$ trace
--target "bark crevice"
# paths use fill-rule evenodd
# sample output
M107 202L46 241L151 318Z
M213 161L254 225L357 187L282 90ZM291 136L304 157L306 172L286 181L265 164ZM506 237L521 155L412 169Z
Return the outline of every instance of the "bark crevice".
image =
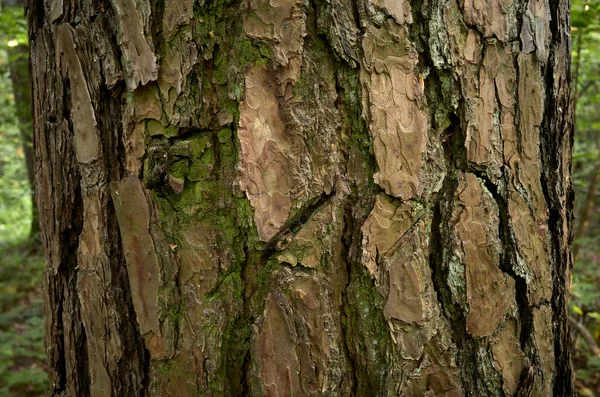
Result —
M349 342L349 315L350 303L348 297L348 290L352 282L351 278L353 262L351 255L351 249L353 246L353 236L355 232L355 220L352 212L352 208L356 203L356 199L352 196L348 196L345 202L344 209L344 227L341 239L342 248L341 259L345 262L345 266L347 281L342 291L341 322L341 331L342 333L344 353L350 366L350 370L352 377L351 395L356 397L358 388L358 365L350 349Z
M572 368L570 364L571 354L571 336L568 320L568 290L570 273L572 269L573 212L574 194L570 181L571 163L571 152L573 145L573 105L571 93L571 71L570 62L564 62L571 57L571 47L569 39L569 3L564 0L551 0L550 5L550 21L549 25L552 38L550 46L548 62L544 75L545 84L547 91L545 97L545 112L551 117L544 117L540 128L541 168L541 181L542 189L549 211L548 221L552 263L552 314L554 333L554 365L556 372L554 379L554 394L568 396L573 394L574 385Z

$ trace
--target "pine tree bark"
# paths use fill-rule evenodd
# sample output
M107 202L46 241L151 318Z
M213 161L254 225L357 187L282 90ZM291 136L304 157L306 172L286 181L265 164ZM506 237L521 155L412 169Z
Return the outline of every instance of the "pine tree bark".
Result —
M48 267L44 285L47 344L52 396L139 396L247 395L424 396L573 395L566 299L571 261L572 192L570 182L572 123L568 2L561 0L455 1L319 0L311 1L111 0L63 2L30 0L27 11L30 35L37 170L37 194Z

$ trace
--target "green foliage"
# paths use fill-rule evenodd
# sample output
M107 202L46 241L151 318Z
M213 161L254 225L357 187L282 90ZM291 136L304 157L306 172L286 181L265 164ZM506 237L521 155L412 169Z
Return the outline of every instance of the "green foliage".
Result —
M28 235L31 221L31 197L25 167L25 161L22 143L15 114L14 98L10 81L7 70L0 73L0 122L0 247L19 240ZM6 48L0 47L0 67L8 62Z
M572 29L571 34L573 41L573 72L575 83L576 119L577 123L576 127L577 133L575 160L588 153L593 153L597 159L598 137L598 132L600 128L600 65L598 61L600 54L600 3L586 0L574 0L572 7Z
M576 106L576 135L573 159L573 183L576 195L576 214L580 213L585 201L592 178L595 174L597 165L600 160L600 65L597 61L600 57L600 3L586 0L574 0L572 7L573 71L576 85L574 95ZM573 292L573 303L583 307L591 303L598 295L600 287L600 279L597 271L600 261L597 248L600 241L600 219L596 210L592 212L586 234L578 237L575 243L581 248L576 262ZM583 220L577 218L576 226Z
M41 396L47 387L47 377L45 371L44 334L43 319L43 303L41 293L41 281L45 267L42 255L22 248L28 245L22 242L18 244L0 249L0 396Z
M600 243L600 216L597 197L600 184L596 185L596 191L589 196L590 187L597 172L600 154L600 63L600 2L587 0L573 0L571 11L573 50L574 99L576 106L576 131L573 158L573 186L576 194L575 211L577 218L574 226L576 231L582 223L586 223L587 227L584 233L576 236L574 243L578 248L574 269L571 292L571 315L587 329L596 341L600 340L600 254L598 247ZM573 333L574 344L573 361L577 376L578 394L584 396L600 395L600 358L592 356L590 348L579 333ZM583 220L582 209L588 204L592 206L590 216ZM585 203L588 196L592 198L592 202Z
M24 52L9 51L10 46L27 43L25 20L23 14L23 9L18 7L2 7L0 11L0 396L41 396L47 388L47 377L45 371L44 330L43 323L43 305L41 293L41 284L44 268L44 262L41 254L31 250L31 244L27 239L30 231L32 207L30 187L27 178L23 144L18 125L12 85L9 76L9 64L15 61L15 57L9 57L9 52L21 56Z
M5 73L8 68L8 61L14 61L15 57L23 56L23 54L18 52L12 52L9 58L6 54L6 50L10 47L14 47L18 45L28 45L27 29L24 15L24 11L22 7L0 7L0 49L3 52L0 56L0 73ZM4 99L5 95L0 95ZM1 92L11 92L9 91L3 91Z
M587 0L574 0L572 6L573 69L575 86L574 98L576 105L576 135L573 159L573 183L576 195L576 214L579 214L584 204L592 178L595 174L600 155L600 65L597 61L600 57L600 3ZM597 212L592 211L592 215L585 235L579 236L575 243L579 245L581 249L577 259L573 293L575 297L575 302L585 305L590 303L598 294L600 286L597 269L600 264L597 248L599 242L600 220ZM585 283L592 284L589 286L581 286ZM576 223L583 221L579 218Z
M27 36L27 31L26 22L24 16L24 11L22 7L2 7L0 10L0 40L2 40L1 45L5 45L8 40L15 40L20 44L27 44L28 41Z

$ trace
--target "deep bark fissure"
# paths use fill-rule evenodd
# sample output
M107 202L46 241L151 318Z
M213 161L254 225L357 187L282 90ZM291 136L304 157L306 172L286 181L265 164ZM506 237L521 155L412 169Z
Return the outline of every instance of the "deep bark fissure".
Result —
M240 273L243 285L243 314L242 314L244 323L250 326L254 323L255 319L249 306L250 299L249 298L254 292L249 290L249 281L246 276L250 266L249 262L251 259L251 251L247 245L247 240L244 244L244 250L245 260L241 265ZM248 378L250 370L252 355L250 347L251 339L251 333L248 333L243 341L246 351L243 361L241 379L242 396L251 396L250 385L250 381Z
M150 380L150 355L144 344L144 339L139 329L130 289L123 249L116 218L116 213L113 206L109 204L107 211L108 224L113 226L108 235L117 236L112 245L110 251L112 260L111 262L112 280L118 284L113 288L115 301L126 303L122 309L122 316L118 317L121 321L118 325L117 329L122 332L123 340L133 341L124 345L123 357L118 363L118 369L112 376L135 370L141 375L142 395L148 395ZM129 379L121 380L119 385L122 393L128 393L133 396L138 392L136 384Z
M455 176L450 175L446 177L443 188L433 206L433 217L431 225L430 265L433 284L438 300L442 309L442 314L451 325L451 338L457 349L457 364L460 369L460 376L466 396L495 395L504 396L504 391L495 389L490 389L491 383L488 383L480 371L481 359L481 342L473 338L466 328L466 315L460 305L452 300L452 292L447 282L449 275L449 271L447 259L448 248L451 244L449 233L443 226L450 224L455 193L458 187L458 181ZM488 350L487 354L491 355Z
M240 264L239 269L243 285L243 299L242 326L249 330L256 321L257 315L263 311L264 301L257 306L256 295L265 287L258 284L263 283L271 283L270 279L275 275L277 268L286 267L285 262L279 267L272 269L267 265L277 253L285 249L294 236L308 221L313 215L330 202L336 193L332 191L328 194L324 193L320 196L310 201L305 205L293 216L286 223L275 236L267 242L251 248L244 244L244 254L246 259ZM243 396L251 395L250 381L249 377L253 353L251 349L252 333L248 331L242 342L246 351L242 362L241 373L241 392ZM312 269L288 267L295 272L308 271ZM209 294L215 293L221 285L221 280ZM261 271L266 281L259 281ZM238 268L233 268L230 273L237 272Z
M514 269L517 262L517 251L509 221L509 213L507 200L499 190L498 186L491 181L484 175L478 175L484 182L486 188L494 198L499 211L498 234L500 238L502 249L500 256L499 268L513 279L516 287L515 294L521 327L520 341L522 352L529 352L526 348L527 344L533 343L531 330L533 329L533 306L529 303L527 295L527 283L524 277L516 273ZM539 302L536 306L543 304Z
M117 374L134 371L141 375L142 395L148 395L150 383L150 355L144 344L144 337L141 333L136 317L129 281L125 258L124 250L117 219L117 215L113 201L109 196L105 201L106 205L107 242L109 257L108 269L104 270L111 273L111 280L118 286L112 290L119 292L113 295L114 301L122 303L121 314L118 319L122 321L117 328L123 340L132 342L124 345L124 351L123 358L118 361L118 371L109 375L115 377L114 382L121 393L133 395L138 392L136 384L130 379L120 379ZM118 134L121 112L121 103L118 95L124 88L122 83L110 90L104 84L99 87L99 117L98 122L102 147L106 156L103 157L107 183L102 187L108 191L107 184L111 181L118 181L126 174L125 153L124 142Z
M367 169L367 186L351 186L352 191L343 201L344 222L341 237L341 259L345 265L346 282L342 289L342 304L340 311L342 345L345 357L348 363L351 377L350 395L358 396L367 391L375 396L384 392L381 381L366 362L361 362L356 349L365 349L365 344L355 340L357 329L363 325L351 322L357 315L356 301L352 304L351 300L357 300L357 289L363 288L364 265L360 262L362 234L360 230L362 222L356 218L355 211L366 203L360 203L360 191L373 199L384 190L373 182L373 175L377 168L372 146L372 138L367 128L363 115L362 103L359 99L363 94L359 76L359 70L346 60L336 54L327 34L320 34L327 45L330 56L334 56L335 88L337 94L336 107L340 113L349 120L347 139L344 143L344 162L348 164L350 151L355 150L359 153ZM357 3L351 0L352 12L355 24L362 36L366 27L360 23L360 15ZM372 280L368 280L368 289L374 294L378 294ZM359 59L363 57L363 49L360 44L357 49ZM374 309L382 316L382 311L379 306ZM366 206L372 210L373 200ZM317 11L316 1L313 2ZM342 378L339 388L344 380Z
M502 174L496 182L492 181L487 173L487 168L478 167L475 163L467 160L466 149L466 137L461 129L457 129L452 133L453 147L450 151L454 157L454 165L457 171L473 174L483 182L483 186L493 198L498 210L498 235L501 245L499 265L500 270L512 278L515 282L515 293L518 315L517 319L520 325L520 342L521 350L527 354L532 362L537 362L537 357L534 353L536 349L528 349L526 345L533 344L533 306L530 306L527 296L527 282L525 278L514 271L517 261L517 248L514 241L514 236L509 221L510 217L505 188L509 182L505 162L501 168ZM500 105L497 88L495 91L496 106ZM464 120L464 103L459 108ZM483 59L487 47L484 47ZM534 305L538 308L542 303Z
M56 316L48 320L53 322L50 327L56 326L55 334L49 335L54 338L59 357L52 369L58 372L51 377L59 384L53 385L55 393L68 392L72 390L76 390L85 396L89 395L88 362L85 335L81 322L81 309L77 290L78 256L79 236L83 228L83 200L81 192L81 187L78 183L74 183L75 189L70 204L70 213L64 212L65 219L61 219L62 226L60 242L60 264L56 269L56 274L48 274L48 294L57 289L57 302L50 302L58 305L59 309ZM74 156L66 156L68 167L66 165L64 170L52 170L57 173L68 171L75 173L71 177L76 180L80 180L80 175L74 163ZM63 117L69 121L68 104L67 100L70 90L68 79L63 86ZM78 354L78 360L74 363L76 370L69 371L69 354L73 354L73 348ZM72 142L72 124L70 120L67 124L70 137ZM75 337L72 341L64 341L69 336ZM70 144L66 152L73 154ZM68 379L71 375L75 377L72 382ZM71 318L71 323L67 322L67 315ZM69 346L72 351L65 351Z
M356 199L352 196L346 200L344 207L344 227L341 240L342 248L341 259L344 261L347 281L342 292L342 305L340 309L341 329L343 341L344 354L347 359L350 366L350 371L352 375L352 385L351 389L353 397L357 395L358 383L357 373L358 369L355 359L350 350L348 338L349 318L348 309L349 311L348 289L351 283L352 265L353 262L351 258L350 250L353 245L353 235L355 227L355 220L352 212L352 208L356 203Z
M433 215L431 224L430 265L432 276L433 285L436 293L437 299L440 302L442 315L455 326L455 313L459 313L463 310L457 305L452 302L452 293L446 284L446 280L448 276L448 269L445 263L444 242L447 240L441 226L448 221L448 217L443 205L450 199L450 206L454 199L454 193L457 187L457 182L455 178L451 177L446 177L439 199L434 202L433 207ZM456 342L457 334L453 331L453 342ZM452 330L459 330L456 326Z
M428 13L432 13L435 7L441 7L441 4L430 4L431 9L413 8L413 38L419 40L424 50L420 52L420 58L423 69L429 70L425 91L428 103L433 108L432 129L445 128L440 133L446 166L446 174L441 188L432 201L433 214L431 224L429 264L431 270L432 284L441 308L441 314L451 325L450 335L457 348L457 364L465 396L490 395L503 395L503 390L490 390L487 383L479 373L480 360L477 354L480 343L471 336L466 327L466 315L462 306L457 302L453 302L453 293L448 281L450 274L448 251L453 244L451 236L452 214L459 184L458 173L466 164L465 135L461 128L464 117L464 98L455 109L450 106L451 88L444 80L456 86L457 82L452 75L452 70L446 58L447 64L437 68L430 52L430 27L428 21ZM447 122L446 128L442 123Z
M276 252L284 248L287 243L285 240L291 241L292 237L296 234L319 209L324 207L335 195L335 190L328 193L322 193L321 195L310 200L304 205L294 214L289 217L285 224L281 227L280 231L267 242L263 244L259 249L263 258L269 258Z
M381 305L375 304L369 318L361 318L357 300L368 299L375 303L380 294L372 277L366 274L366 269L361 260L363 235L360 228L373 208L375 198L380 194L385 194L384 189L375 183L373 177L378 168L373 150L372 136L367 127L367 123L364 118L362 98L363 92L359 69L354 67L349 61L337 56L327 35L321 34L327 45L330 54L335 54L335 87L337 95L336 107L349 121L344 153L344 162L348 164L351 150L358 152L365 168L367 180L365 184L352 184L351 193L343 199L344 225L341 237L342 252L340 257L344 263L347 280L342 290L342 305L340 311L342 344L351 374L351 396L369 395L383 395L387 392L385 374L378 373L378 368L373 365L380 365L381 369L390 370L390 357L384 357L392 351L390 333L384 328L385 320ZM356 27L360 33L359 43L362 39L367 25L361 19L361 12L356 1L351 1L352 13ZM381 331L379 345L373 345L369 341L361 340L361 330L371 333ZM378 358L380 362L374 363L360 356L364 352ZM356 49L359 59L363 58L363 47L359 44Z
M554 354L556 373L554 380L554 395L573 395L573 373L570 365L571 353L571 337L569 329L567 299L569 293L566 289L569 284L568 276L572 266L571 250L573 237L572 230L574 193L568 179L561 171L571 172L570 156L562 157L558 155L566 151L569 156L573 144L573 113L571 93L571 72L570 63L561 61L561 57L571 57L571 45L565 37L570 25L569 21L568 2L561 0L552 0L550 4L550 29L553 39L550 45L549 59L544 78L549 91L545 98L545 110L550 117L545 117L540 128L540 141L542 166L541 179L542 190L549 210L548 224L550 233L550 247L552 262L552 311L554 334ZM566 230L568 232L567 241L560 241ZM566 148L562 141L566 134L568 142ZM554 79L560 80L558 85ZM567 166L562 161L568 161Z
M461 305L452 301L453 293L447 281L449 277L448 254L448 247L452 246L450 229L446 225L451 225L452 211L458 186L457 173L459 169L455 167L456 161L457 148L462 140L456 136L461 135L457 116L451 115L452 122L444 148L448 167L447 174L442 187L433 205L433 215L431 227L430 269L431 267L433 285L444 316L451 325L452 342L457 346L457 363L460 370L460 375L466 396L472 396L501 393L501 390L490 390L478 371L479 359L477 355L479 344L470 334L466 327L466 315Z
M72 341L75 346L63 342L63 347L70 346L73 350L62 353L64 372L67 376L72 375L76 377L74 389L69 390L68 383L61 382L60 390L68 392L75 391L84 396L90 396L89 381L89 369L85 330L82 324L81 315L81 305L77 291L78 264L77 255L79 244L79 236L83 228L83 200L80 187L77 183L72 206L72 213L68 228L63 233L62 241L64 245L62 252L62 277L56 281L62 282L63 299L67 300L70 311L71 323L67 325L73 327L69 330L63 329L62 337L71 332L75 339ZM67 369L69 361L68 355L76 352L78 360L74 363L75 369L71 369L70 375ZM60 319L60 323L65 326L64 312ZM65 307L63 303L63 311Z
M147 349L142 345L143 351L143 356L141 360L143 372L142 371L143 376L142 381L142 391L141 396L149 396L151 378L150 377L150 361L151 363L150 355Z
M156 0L150 3L152 10L151 15L153 16L153 20L151 24L152 30L151 29L152 40L156 47L156 52L160 54L162 49L162 46L165 45L165 40L162 34L162 22L164 17L165 7L165 0Z
M359 225L363 224L369 211L359 218L355 212L361 206L373 209L374 199L365 204L359 199L352 209L352 216L357 227L350 231L352 235L348 249L349 258L348 283L345 287L345 297L348 302L345 313L347 324L352 324L352 328L347 325L344 334L354 372L353 396L370 395L386 395L386 379L387 373L391 368L391 359L388 355L393 351L392 342L383 311L381 296L374 281L360 260L361 252L362 233ZM372 313L361 313L361 305L369 304L373 308ZM379 338L376 343L368 339L375 334ZM368 352L367 358L361 353Z
M489 344L474 338L467 329L467 316L460 304L453 301L453 292L448 282L450 275L449 261L450 249L453 245L452 238L452 217L459 185L459 173L472 173L484 181L493 185L484 171L479 169L467 159L467 152L465 144L466 136L461 126L465 124L465 104L462 100L455 111L444 108L449 126L440 134L444 137L443 145L446 167L446 175L441 189L437 194L433 202L433 216L431 226L430 268L431 268L433 285L442 309L442 314L450 322L452 340L457 348L457 363L460 370L460 375L466 395L493 395L504 396L503 389L491 389L492 384L484 381L481 352L482 348L489 349ZM428 77L431 83L428 93L429 104L440 104L433 98L446 96L442 83L443 78L452 79L448 71L436 67L426 51L425 60L431 71ZM492 361L491 354L489 350L483 360ZM504 241L500 235L504 249Z
M65 355L64 330L63 316L64 310L64 288L62 284L52 281L45 284L46 293L49 297L49 304L53 306L56 312L55 321L55 333L51 335L47 343L52 343L57 353L56 355L48 355L48 362L51 368L50 369L53 373L56 383L52 385L54 393L60 393L66 389L67 379L66 359Z
M429 69L428 82L425 89L428 105L435 109L441 108L445 116L449 118L449 126L440 133L446 166L446 174L440 190L432 200L432 213L430 247L430 266L432 274L432 279L437 298L440 303L442 315L456 326L454 313L462 310L451 301L452 293L447 284L448 269L445 263L445 249L448 245L447 233L441 227L450 220L448 211L452 209L456 190L458 186L455 164L457 156L464 156L463 149L454 136L460 133L460 121L455 111L444 108L443 104L445 95L441 75L449 75L448 70L441 70L436 67L428 49L428 45L430 35L427 14L430 10L422 8L428 5L418 0L412 8L413 23L411 31L412 39L420 47L419 56L424 69ZM436 117L431 117L432 129L441 128ZM454 344L458 336L456 331L452 333ZM429 4L430 8L435 4ZM458 329L454 325L453 330Z

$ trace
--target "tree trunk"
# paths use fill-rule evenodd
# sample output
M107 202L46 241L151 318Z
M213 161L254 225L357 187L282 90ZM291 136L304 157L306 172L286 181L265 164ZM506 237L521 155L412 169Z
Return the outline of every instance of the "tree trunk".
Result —
M574 234L573 255L573 262L576 263L581 246L577 239L585 237L595 203L596 192L598 181L600 178L600 160L597 160L597 163L592 172L588 180L588 187L583 204L582 204L577 221L577 226Z
M570 177L572 126L568 5L565 0L491 1L284 0L200 1L185 0L39 1L29 1L28 12L32 58L38 198L48 266L45 282L47 347L52 395L135 396L251 395L420 396L572 395L566 296L569 281L572 204Z

